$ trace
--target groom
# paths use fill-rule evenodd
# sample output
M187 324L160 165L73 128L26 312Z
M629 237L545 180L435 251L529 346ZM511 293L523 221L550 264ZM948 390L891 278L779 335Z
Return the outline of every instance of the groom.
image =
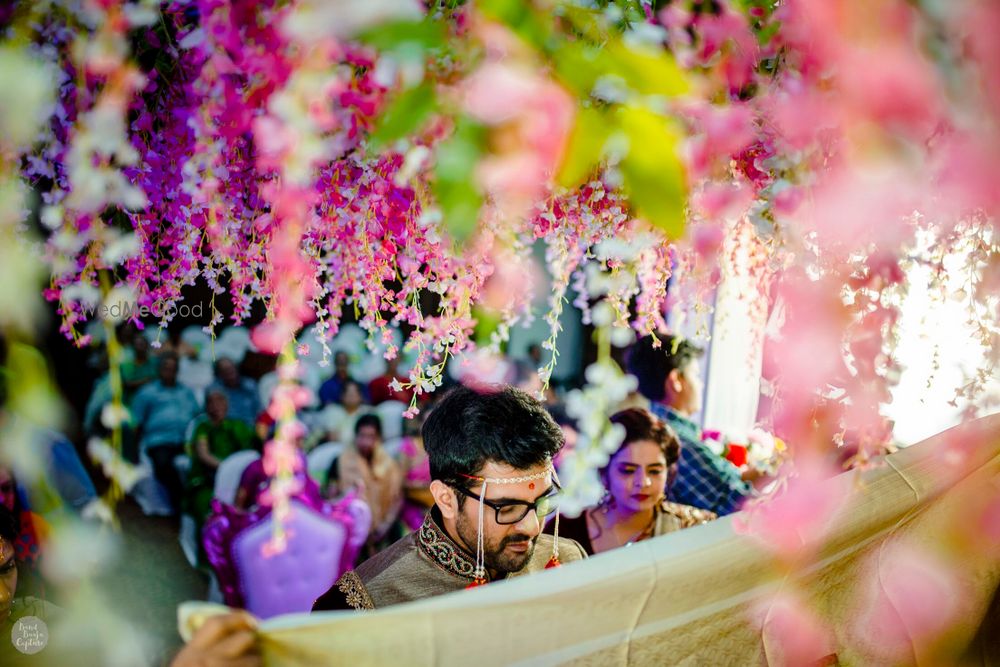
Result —
M418 532L410 534L343 576L317 600L312 610L373 609L456 591L538 571L587 557L577 542L541 533L545 518L557 507L558 493L551 462L563 443L562 432L538 401L514 387L478 388L458 387L450 391L434 409L423 426L423 437L431 467L431 490L435 503ZM206 664L259 666L261 662L254 640L254 620L243 612L208 619L174 661L171 667L193 667Z

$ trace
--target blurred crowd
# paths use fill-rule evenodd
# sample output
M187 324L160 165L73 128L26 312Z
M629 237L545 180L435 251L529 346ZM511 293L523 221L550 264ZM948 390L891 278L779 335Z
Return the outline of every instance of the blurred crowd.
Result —
M212 597L231 605L251 608L244 565L236 564L240 536L270 519L269 471L263 449L274 435L275 421L267 407L277 383L274 360L255 353L247 332L231 326L214 340L193 330L169 340L126 327L122 331L121 379L127 417L123 426L125 457L146 474L128 491L146 514L179 516L178 538L190 563L214 580ZM421 434L422 423L451 385L462 383L462 363L453 361L440 388L430 395L417 396L418 416L403 418L414 397L403 360L385 360L380 350L369 350L363 336L349 333L334 340L325 366L316 342L299 345L303 362L300 382L311 390L312 402L297 415L303 426L297 444L294 501L343 529L332 578L386 548L404 535L419 530L435 501L430 490L432 472ZM624 433L624 441L599 472L606 493L600 502L577 517L564 517L561 532L592 554L702 523L736 510L768 476L714 448L693 418L700 411L703 391L699 361L702 351L690 342L666 337L659 346L650 339L639 340L627 353L628 370L639 378L639 388L610 420ZM45 587L37 573L47 531L43 508L32 506L10 467L0 467L0 498L18 519L17 560L23 571L19 593L35 593ZM576 428L555 388L541 394L537 371L543 364L541 346L531 345L524 358L504 358L485 381L516 386L536 397L563 432L567 450L576 444ZM66 506L85 513L97 495L74 445L57 434L38 430L38 440L46 445L48 472ZM111 376L106 373L95 383L82 416L83 434L91 443L107 437L117 418L112 406ZM98 352L91 364L106 369L107 359Z

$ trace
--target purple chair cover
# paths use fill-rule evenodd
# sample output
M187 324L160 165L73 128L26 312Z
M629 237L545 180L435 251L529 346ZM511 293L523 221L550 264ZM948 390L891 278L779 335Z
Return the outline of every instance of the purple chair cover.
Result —
M292 510L285 524L287 546L279 553L265 556L264 547L272 539L273 515L241 532L233 540L232 551L246 609L258 617L264 619L283 614L309 611L315 599L327 591L337 578L349 531L343 523L335 522L292 500Z
M248 513L214 499L212 503L212 512L205 524L202 536L208 562L215 572L224 601L228 606L245 608L262 618L294 611L308 611L316 597L325 592L340 575L352 566L370 528L370 513L365 503L352 494L333 505L307 497L294 497L292 512L287 524L288 546L285 552L265 558L261 548L271 537L270 507L263 507Z

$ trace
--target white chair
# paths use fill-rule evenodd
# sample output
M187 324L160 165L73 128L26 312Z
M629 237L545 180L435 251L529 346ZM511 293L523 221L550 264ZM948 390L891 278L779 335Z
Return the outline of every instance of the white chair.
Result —
M191 420L188 424L185 431L185 443L191 443L193 446L193 441L194 433L201 424L209 420L206 413L200 413Z
M403 414L406 410L408 406L402 402L396 401L386 401L373 408L381 421L383 440L387 440L400 437L403 432Z
M307 454L307 465L308 473L312 479L318 483L322 483L333 461L341 454L344 449L344 444L337 442L326 442L316 447Z
M310 389L315 397L324 380L324 369L322 369L315 363L308 359L300 359L300 380L302 385ZM318 405L318 398L312 402Z
M166 489L155 477L152 463L145 451L141 451L140 456L139 468L145 474L133 487L130 493L139 505L144 515L149 516L172 516L174 512L170 502L169 495Z
M368 334L359 326L353 323L349 323L341 326L337 334L332 340L330 345L331 351L336 351L343 350L349 353L355 353L364 348Z
M238 365L243 361L251 346L250 335L249 331L245 328L240 326L229 326L222 331L216 340L215 345L215 352L216 358L227 357L232 360Z
M262 408L266 408L270 403L272 395L280 380L276 371L272 371L263 375L258 381L258 397Z
M212 340L211 336L203 330L202 326L196 325L190 325L183 330L180 337L182 342L192 347L200 353L204 348L211 346Z
M488 384L504 384L510 382L514 376L514 365L503 357L495 355L486 349L478 349L470 353L464 352L457 354L449 365L447 371L453 380L464 383L471 381Z
M181 384L192 390L200 406L204 405L205 393L208 387L214 380L214 370L211 363L201 358L193 359L186 357L181 357L179 362L177 380Z
M367 354L356 364L352 368L352 376L357 380L367 386L372 380L385 374L386 370L386 364L385 360L382 356L373 354Z
M244 471L254 461L260 458L260 454L251 450L243 450L232 454L221 462L216 472L214 491L214 497L227 504L233 504L239 487L239 483Z
M323 360L323 345L314 324L306 328L297 339L299 344L308 347L308 354L297 354L298 359L304 363L309 363L317 366ZM322 369L325 373L330 373L326 368ZM328 347L331 341L327 340Z
M191 566L196 568L198 565L198 536L196 523L194 517L189 514L182 514L180 523L179 542L185 557Z

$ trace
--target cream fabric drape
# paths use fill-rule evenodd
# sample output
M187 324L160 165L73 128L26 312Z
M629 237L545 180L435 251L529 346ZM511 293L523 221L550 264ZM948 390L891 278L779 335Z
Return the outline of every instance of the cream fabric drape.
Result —
M365 665L529 665L545 664L608 665L757 665L775 661L775 636L750 621L749 610L759 599L788 585L805 591L835 632L835 651L841 664L876 664L852 645L847 632L857 614L858 584L872 555L879 556L888 538L902 536L930 547L973 500L1000 488L1000 419L999 415L973 422L890 456L885 466L861 473L850 472L828 481L854 490L852 498L835 518L826 546L807 567L787 578L778 574L769 555L753 540L733 532L733 516L634 545L541 574L368 613L336 612L275 618L261 624L261 641L267 666L286 667L342 664ZM972 549L960 556L956 571L971 594L966 611L949 636L956 645L965 645L979 625L1000 579L998 559ZM945 441L953 437L964 443L963 454L946 453ZM914 664L933 664L916 646L911 659ZM182 625L198 605L183 608ZM817 660L831 652L817 646Z

